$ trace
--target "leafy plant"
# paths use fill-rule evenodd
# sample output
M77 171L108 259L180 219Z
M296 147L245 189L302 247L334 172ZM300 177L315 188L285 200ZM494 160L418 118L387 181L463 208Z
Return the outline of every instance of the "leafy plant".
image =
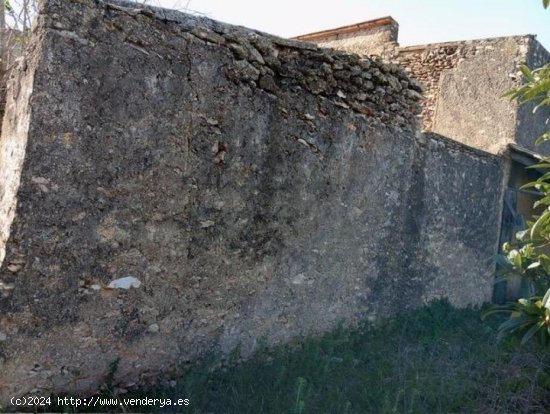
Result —
M535 297L528 299L521 298L517 303L511 303L501 306L497 306L484 313L484 317L497 313L508 313L512 316L498 327L499 339L506 335L522 331L523 335L521 342L522 346L537 334L539 339L542 344L547 344L550 337L550 289L543 298Z
M550 105L550 63L537 69L532 70L525 65L521 65L520 69L527 82L524 84L505 93L503 96L508 97L513 100L517 100L519 103L538 102L537 106L533 109L536 111L541 107ZM536 142L536 146L550 139L550 131L543 134ZM550 4L550 0L545 0L545 8ZM545 166L547 169L550 165Z

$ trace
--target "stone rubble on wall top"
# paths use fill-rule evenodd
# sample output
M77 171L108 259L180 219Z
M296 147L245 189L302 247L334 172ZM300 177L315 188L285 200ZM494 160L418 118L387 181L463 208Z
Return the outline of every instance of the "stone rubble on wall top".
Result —
M291 92L299 88L331 101L338 106L367 116L388 126L415 129L418 123L422 86L408 76L398 65L329 49L320 48L314 44L286 39L245 28L231 25L177 11L142 5L122 0L106 2L97 1L112 13L125 13L135 17L139 15L177 25L190 42L198 40L229 49L234 57L233 64L225 70L227 77L235 83L248 83L274 95L280 92ZM57 27L61 22L54 22L53 27ZM59 0L50 0L51 5Z

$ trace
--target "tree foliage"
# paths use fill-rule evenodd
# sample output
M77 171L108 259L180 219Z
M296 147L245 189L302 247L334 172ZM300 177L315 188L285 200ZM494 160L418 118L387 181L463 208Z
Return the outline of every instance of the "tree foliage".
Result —
M517 101L520 103L535 102L538 104L534 109L535 112L540 108L546 106L550 106L550 63L540 68L533 70L524 65L519 66L526 80L526 83L507 92L504 96ZM546 132L536 141L536 145L538 145L545 141L550 140L550 132ZM529 187L535 187L542 183L532 183Z

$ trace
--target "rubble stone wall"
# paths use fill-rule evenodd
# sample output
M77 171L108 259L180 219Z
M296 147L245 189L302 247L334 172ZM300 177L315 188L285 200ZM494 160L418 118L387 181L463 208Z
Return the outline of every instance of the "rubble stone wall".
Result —
M424 99L422 115L424 129L444 135L469 145L492 152L497 152L514 140L517 105L501 98L502 94L515 85L521 76L518 72L520 63L526 62L530 41L528 36L513 37L466 41L400 48L392 60L400 65L414 78L420 82L424 89Z
M516 125L518 105L501 97L505 92L517 85L520 80L519 65L527 60L529 37L509 37L430 46L409 56L407 61L399 58L403 67L412 68L410 74L426 87L423 111L424 128L477 148L494 153L505 150L508 143L514 142L516 138ZM399 56L407 56L406 52L400 51Z
M492 291L492 256L497 234L502 166L499 158L417 131L418 87L395 65L370 60L162 9L142 8L134 3L81 0L47 0L42 7L27 56L12 74L0 145L0 248L6 254L0 268L0 402L30 392L91 393L103 382L112 360L120 359L116 380L123 388L176 374L175 366L212 348L224 354L240 345L243 356L251 355L260 339L271 345L299 336L322 333L338 325L378 319L443 296L459 307L490 299Z
M376 55L401 67L422 87L423 100L421 117L423 130L437 133L474 147L493 153L505 152L508 143L515 142L529 149L549 152L550 144L535 149L534 142L545 130L550 110L545 107L533 114L535 104L521 105L502 98L502 94L523 80L519 65L527 63L532 69L550 62L550 54L530 35L443 43L403 47L397 45L397 24L376 26L376 30L387 34L383 37L377 32L361 31L353 26L297 37L311 42L363 56Z

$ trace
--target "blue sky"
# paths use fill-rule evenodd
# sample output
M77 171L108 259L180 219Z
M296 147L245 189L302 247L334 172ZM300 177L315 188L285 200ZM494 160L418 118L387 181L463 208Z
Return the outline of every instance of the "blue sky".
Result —
M337 0L333 1L295 0L256 1L248 0L190 0L188 7L215 19L235 24L239 24L282 36L287 37L359 22L389 15L393 16L400 24L400 44L406 45L522 34L536 34L546 48L550 50L550 10L543 10L542 0ZM166 7L181 7L186 5L189 0L152 0Z

